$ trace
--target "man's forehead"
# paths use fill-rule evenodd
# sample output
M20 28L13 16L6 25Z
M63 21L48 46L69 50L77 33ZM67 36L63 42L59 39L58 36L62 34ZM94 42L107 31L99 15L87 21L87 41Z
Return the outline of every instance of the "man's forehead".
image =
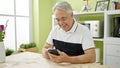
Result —
M62 18L67 17L67 13L66 15L62 15L58 16L54 15L55 18Z

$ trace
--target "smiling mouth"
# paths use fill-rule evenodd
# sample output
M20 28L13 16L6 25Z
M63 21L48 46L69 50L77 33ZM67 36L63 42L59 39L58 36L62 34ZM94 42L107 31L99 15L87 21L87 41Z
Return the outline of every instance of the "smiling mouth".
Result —
M62 25L63 28L67 27L65 26L67 25Z
M63 25L62 28L62 29L66 31L67 29L68 31L68 26L67 25Z

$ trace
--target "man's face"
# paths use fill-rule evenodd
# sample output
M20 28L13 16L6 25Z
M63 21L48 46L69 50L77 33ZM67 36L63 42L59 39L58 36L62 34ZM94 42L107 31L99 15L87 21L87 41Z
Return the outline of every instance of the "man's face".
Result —
M58 23L58 24L63 30L68 31L72 28L74 22L73 18L73 14L71 14L73 13L69 14L64 10L60 9L56 9L54 14L55 14L56 19Z

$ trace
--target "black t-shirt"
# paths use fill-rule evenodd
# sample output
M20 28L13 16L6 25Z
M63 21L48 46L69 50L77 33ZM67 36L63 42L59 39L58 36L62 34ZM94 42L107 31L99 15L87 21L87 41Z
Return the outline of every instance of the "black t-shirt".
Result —
M64 52L68 55L71 56L75 56L84 54L84 51L82 47L82 44L74 43L66 42L54 39L53 38L53 43L56 49L57 49Z

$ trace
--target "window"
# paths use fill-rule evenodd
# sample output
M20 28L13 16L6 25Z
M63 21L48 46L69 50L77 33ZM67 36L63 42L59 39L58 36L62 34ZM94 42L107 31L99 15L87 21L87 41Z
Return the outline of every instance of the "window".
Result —
M25 43L30 43L32 40L32 36L31 32L32 34L31 27L31 6L32 6L31 2L32 4L31 0L0 0L0 24L1 24L5 25L7 20L9 20L7 24L6 33L5 37L4 42L5 47L8 48L15 50L17 50L18 49L20 44Z

